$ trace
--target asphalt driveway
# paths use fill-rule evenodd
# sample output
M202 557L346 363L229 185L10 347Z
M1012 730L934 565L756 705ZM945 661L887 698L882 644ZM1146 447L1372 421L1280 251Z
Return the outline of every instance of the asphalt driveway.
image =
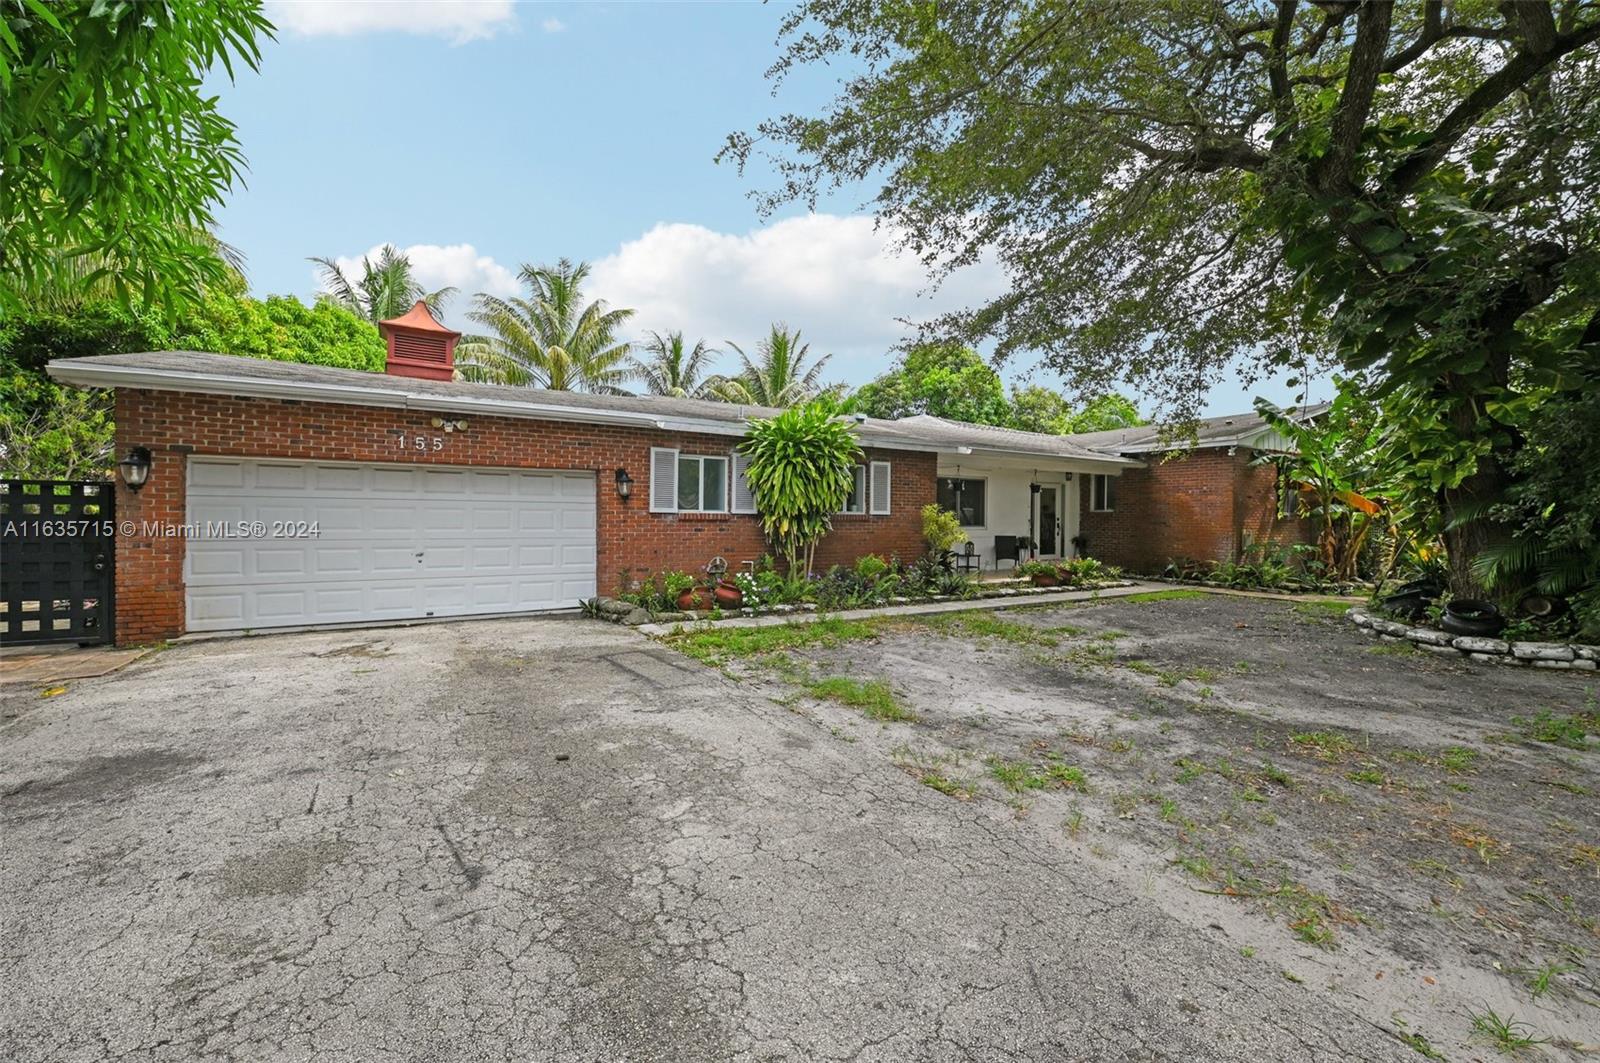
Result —
M0 794L5 844L0 1056L12 1060L754 1060L1401 1059L1415 1056L1322 988L1247 957L1222 925L1184 918L1086 857L1059 826L995 801L951 801L833 722L628 631L586 622L542 620L252 638L178 646L49 698L7 689Z

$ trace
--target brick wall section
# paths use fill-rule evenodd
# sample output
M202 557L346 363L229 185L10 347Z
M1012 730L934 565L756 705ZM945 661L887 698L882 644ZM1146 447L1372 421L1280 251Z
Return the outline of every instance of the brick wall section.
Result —
M1090 510L1092 476L1081 476L1080 534L1088 536L1088 554L1135 572L1158 573L1174 556L1205 560L1236 560L1247 542L1261 542L1270 538L1287 543L1307 540L1303 522L1277 520L1275 499L1276 469L1269 465L1251 466L1252 453L1242 448L1231 455L1225 447L1199 450L1161 462L1159 455L1149 455L1146 468L1126 470L1116 486L1115 512L1097 513Z
M722 555L734 566L768 551L755 515L652 514L648 510L649 449L654 446L676 447L689 453L727 454L737 441L730 437L673 433L651 429L468 415L469 430L448 435L442 451L401 451L396 444L399 434L435 436L429 412L128 389L116 390L117 453L139 444L153 451L153 468L147 485L136 494L119 485L118 520L143 525L180 524L185 520L186 459L190 454L223 456L593 471L597 477L597 584L601 593L613 592L622 572L634 578L670 568L696 572L713 556ZM183 539L139 534L117 539L117 637L124 644L147 643L184 632ZM891 462L891 514L883 516L841 515L817 552L818 566L852 562L866 552L912 558L923 552L920 509L935 498L935 454L868 450L867 459ZM635 479L632 498L621 500L614 489L614 469L621 467Z

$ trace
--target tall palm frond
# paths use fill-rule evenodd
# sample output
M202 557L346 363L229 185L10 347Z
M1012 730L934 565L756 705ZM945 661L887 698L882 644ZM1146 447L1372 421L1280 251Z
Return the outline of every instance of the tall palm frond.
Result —
M646 356L630 358L630 374L642 381L648 394L684 398L706 398L709 394L706 372L716 351L700 339L690 349L681 331L672 331L663 336L660 332L651 332L643 347Z
M76 253L60 248L42 255L37 273L17 285L10 294L34 311L69 312L91 301L117 299L129 294L125 282L117 274L118 260L112 255L101 253ZM198 255L210 255L223 264L226 286L243 291L247 285L245 274L246 256L242 250L224 241L205 228L196 226L174 231L173 243L190 245Z
M802 342L800 330L789 331L784 323L772 325L768 336L757 345L755 359L731 341L727 344L739 355L742 367L737 376L717 378L711 386L712 396L728 402L769 407L788 407L808 401L820 392L820 375L832 355L823 355L810 366L805 364L809 354L809 345Z
M323 291L318 295L374 323L403 315L421 298L436 319L442 316L444 305L457 290L448 286L429 293L415 279L409 258L392 245L386 244L380 249L376 263L365 255L362 260L363 273L359 281L352 281L335 259L312 256L311 261L322 267Z
M630 309L610 309L604 300L583 301L582 285L589 273L589 264L562 259L554 266L523 265L518 275L528 289L528 297L503 299L480 292L469 317L488 331L484 334L464 337L456 349L456 365L463 379L507 385L613 394L625 393L621 385L631 374L629 362L630 345L615 336L634 312Z

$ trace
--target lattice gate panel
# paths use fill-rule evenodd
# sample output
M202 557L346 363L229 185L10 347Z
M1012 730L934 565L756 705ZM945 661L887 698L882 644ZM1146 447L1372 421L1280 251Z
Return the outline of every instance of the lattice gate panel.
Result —
M114 489L108 481L61 481L0 480L0 644L73 641L81 643L110 642L114 636Z

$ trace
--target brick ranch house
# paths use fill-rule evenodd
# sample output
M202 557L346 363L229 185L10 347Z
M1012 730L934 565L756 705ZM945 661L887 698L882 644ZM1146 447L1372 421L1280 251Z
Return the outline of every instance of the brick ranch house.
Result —
M751 420L777 411L687 399L595 395L466 383L452 379L456 334L436 323L421 305L382 326L390 349L384 374L178 350L50 362L49 375L64 384L115 389L117 453L149 452L148 478L139 490L117 484L116 631L118 642L132 645L186 634L571 609L578 600L663 569L697 572L715 555L737 567L767 552L736 446ZM1035 541L1039 557L1069 556L1081 529L1094 552L1116 563L1168 550L1140 547L1140 523L1174 501L1167 473L1111 446L919 416L897 420L856 419L863 456L850 497L816 554L822 568L870 553L911 558L922 554L921 509L935 500L961 515L987 569L1009 535ZM1225 484L1210 472L1184 485L1185 512L1210 522L1217 507L1200 499ZM1232 523L1204 540L1218 547L1237 541ZM1161 535L1187 535L1169 521Z

